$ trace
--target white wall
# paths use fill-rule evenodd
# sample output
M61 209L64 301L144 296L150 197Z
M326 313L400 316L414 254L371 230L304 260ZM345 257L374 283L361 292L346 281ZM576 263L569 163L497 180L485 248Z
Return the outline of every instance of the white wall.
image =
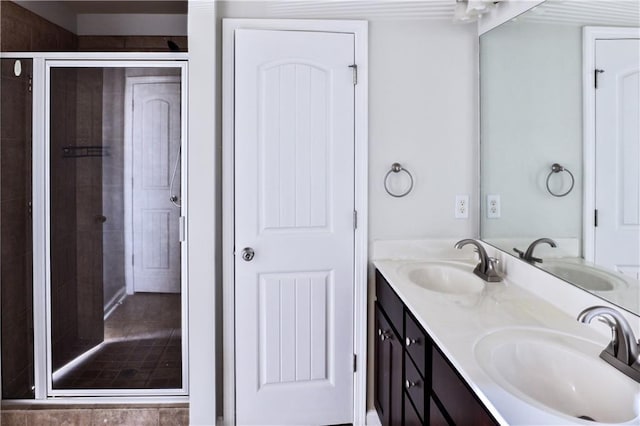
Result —
M173 14L77 14L77 35L84 36L98 36L102 35L125 36L187 36L187 15Z
M216 346L216 335L220 334L221 322L213 316L221 311L217 303L216 291L222 286L220 278L220 259L217 240L221 238L219 220L220 209L218 196L220 183L216 171L219 167L219 140L217 127L218 97L216 76L218 59L214 48L217 38L215 4L211 1L189 1L189 31L188 106L188 184L187 237L190 249L188 261L189 299L189 309L188 316L190 336L189 367L190 413L190 425L213 425L216 421L216 398L223 385L215 379L220 378L215 368L217 353L221 353L221 346Z
M386 239L460 238L477 236L478 222L478 148L477 29L475 25L456 25L447 20L426 20L369 19L369 240ZM278 18L272 11L273 2L243 2L218 2L218 17L223 18ZM392 163L398 161L415 175L415 187L411 194L401 199L391 197L384 192L383 179ZM456 194L469 194L471 202L469 220L454 219L454 203ZM324 19L340 19L340 16L315 16ZM372 377L369 371L369 392L371 396ZM349 19L367 19L367 16L355 17ZM370 301L375 297L371 286Z
M526 237L581 238L582 223L582 42L581 29L578 25L540 24L518 21L507 23L483 35L481 40L482 144L482 178L483 194L499 194L501 198L501 219L487 219L484 213L481 220L483 238ZM547 191L545 182L552 164L557 162L565 166L575 175L575 187L565 198L552 197ZM551 188L564 193L571 179L565 172L552 176ZM566 187L560 186L564 179Z
M475 25L455 24L448 20L370 19L369 28L369 239L386 239L454 237L477 237L478 221L478 160L477 142L478 138L477 29ZM271 11L274 2L253 1L227 2L218 3L220 18L278 18ZM393 162L399 162L414 175L415 187L411 194L401 200L385 194L383 178ZM454 219L454 203L456 194L469 194L471 202L469 220ZM317 16L326 19L340 19L340 16ZM368 19L364 16L350 19Z
M373 21L370 25L370 48L369 165L369 200L370 240L385 239L409 239L447 237L476 237L478 222L477 189L478 185L477 118L478 91L477 86L477 33L474 25L458 25L445 21L389 21ZM391 164L398 161L414 175L415 188L408 196L399 199L389 196L384 190L383 179ZM470 214L468 220L454 219L455 194L470 194Z

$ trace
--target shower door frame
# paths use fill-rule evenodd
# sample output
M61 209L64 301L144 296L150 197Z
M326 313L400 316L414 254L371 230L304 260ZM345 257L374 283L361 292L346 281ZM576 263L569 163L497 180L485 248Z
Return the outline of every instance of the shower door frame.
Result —
M188 53L127 52L121 53L97 52L1 52L0 58L32 59L33 63L32 87L33 99L32 135L33 265L34 374L34 399L11 401L18 404L50 403L55 404L112 402L110 403L172 403L189 402L189 376L188 269L188 181ZM182 201L181 214L181 311L182 387L171 389L94 389L54 390L52 384L51 351L51 302L50 287L51 281L50 246L50 68L62 67L120 68L180 68L181 86L181 194Z

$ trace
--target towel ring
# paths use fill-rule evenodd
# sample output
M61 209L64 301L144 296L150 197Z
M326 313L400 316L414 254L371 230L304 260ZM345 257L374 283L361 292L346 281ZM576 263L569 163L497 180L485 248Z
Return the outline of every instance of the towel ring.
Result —
M390 196L394 197L399 198L403 197L407 195L412 191L414 184L414 180L412 174L398 163L393 163L390 170L386 174L384 180L384 186L386 191ZM398 173L401 172L405 172L408 176L410 180L410 185L408 189L401 193L394 193L389 189L388 184L388 180L391 173Z
M548 175L546 181L546 187L548 191L552 196L557 197L563 197L567 195L571 192L574 187L575 183L575 179L573 174L569 170L557 163L554 163L551 167L551 171ZM560 194L555 193L550 189L549 184L551 176L556 173L560 173L561 172L565 172L569 174L571 178L571 185L569 189L565 192Z

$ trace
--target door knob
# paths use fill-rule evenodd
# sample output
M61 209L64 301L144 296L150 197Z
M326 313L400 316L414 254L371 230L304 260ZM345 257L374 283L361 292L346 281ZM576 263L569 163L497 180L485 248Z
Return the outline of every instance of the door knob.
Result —
M418 344L419 343L419 339L415 339L408 337L406 337L405 342L405 346L408 347L409 347L414 344Z
M252 261L255 255L255 253L253 249L249 247L247 247L242 250L242 254L241 255L243 260L248 261L246 262Z
M385 331L381 329L378 329L378 334L381 341L384 341L390 338L391 336L391 335L389 331Z

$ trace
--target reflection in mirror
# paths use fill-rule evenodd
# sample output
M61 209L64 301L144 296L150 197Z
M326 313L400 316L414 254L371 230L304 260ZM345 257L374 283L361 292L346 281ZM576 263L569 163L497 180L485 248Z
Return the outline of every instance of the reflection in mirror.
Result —
M516 249L524 253L533 241L543 237L552 238L558 246L538 245L530 263L628 310L640 315L640 5L639 1L588 1L549 0L483 35L480 39L481 124L481 236L483 240L517 256Z

